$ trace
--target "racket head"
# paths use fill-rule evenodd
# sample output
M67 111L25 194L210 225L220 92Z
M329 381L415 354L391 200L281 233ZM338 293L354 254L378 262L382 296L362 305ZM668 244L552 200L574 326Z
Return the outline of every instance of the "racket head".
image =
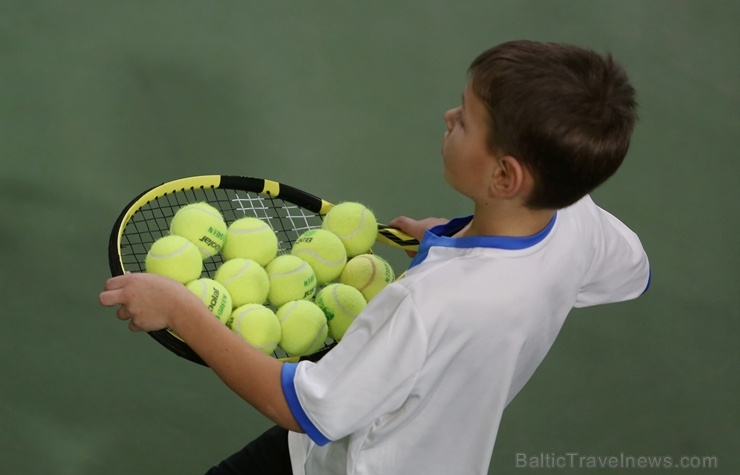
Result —
M294 242L307 230L321 227L325 215L332 208L333 204L308 192L275 181L254 177L223 175L203 175L183 178L164 183L140 193L121 211L113 226L108 245L109 263L112 276L121 275L128 272L144 272L145 259L149 249L156 240L168 234L170 223L176 212L184 205L204 201L217 208L223 215L227 225L240 218L255 217L269 223L278 238L279 254L289 253ZM160 344L177 355L195 363L206 366L205 362L180 338L168 328L148 333ZM415 249L419 242L395 229L380 224L378 242L407 249ZM318 360L336 343L327 339L325 346L315 354L301 357L291 357L278 350L274 356L282 361ZM203 276L212 278L223 259L220 254L204 260Z

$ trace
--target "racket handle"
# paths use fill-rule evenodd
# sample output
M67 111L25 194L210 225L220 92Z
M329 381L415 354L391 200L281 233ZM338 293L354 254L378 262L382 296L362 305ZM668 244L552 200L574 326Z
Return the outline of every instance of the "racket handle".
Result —
M378 226L378 234L376 241L390 246L407 250L417 250L419 245L419 241L405 233L399 229L380 224Z

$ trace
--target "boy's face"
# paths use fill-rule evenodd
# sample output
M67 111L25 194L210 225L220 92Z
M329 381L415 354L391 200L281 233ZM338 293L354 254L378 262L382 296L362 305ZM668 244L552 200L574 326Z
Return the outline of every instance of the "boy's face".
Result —
M463 93L461 106L447 111L444 115L447 128L443 138L442 153L445 179L454 189L476 201L486 198L489 181L495 168L496 158L489 152L486 144L488 131L488 113L479 98L473 92L469 82Z

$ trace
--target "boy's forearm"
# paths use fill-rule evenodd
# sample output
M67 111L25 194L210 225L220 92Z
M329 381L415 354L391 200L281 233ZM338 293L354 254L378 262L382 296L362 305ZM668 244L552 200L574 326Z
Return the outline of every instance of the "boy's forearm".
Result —
M281 381L282 362L261 352L244 342L205 309L179 314L171 324L171 328L182 338L234 392L275 423L291 431L302 432L289 409L282 390Z

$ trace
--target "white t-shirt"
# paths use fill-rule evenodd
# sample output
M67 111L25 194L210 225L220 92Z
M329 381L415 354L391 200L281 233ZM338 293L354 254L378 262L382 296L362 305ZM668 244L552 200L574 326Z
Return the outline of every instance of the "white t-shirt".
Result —
M285 364L283 371L283 388L291 410L306 434L289 434L294 475L322 474L383 475L486 474L503 410L530 378L551 347L571 308L627 300L639 296L648 287L650 272L647 259L638 237L617 219L595 205L589 196L570 207L560 210L545 229L530 237L449 237L470 221L470 217L457 219L427 232L406 276L392 284L375 297L353 323L341 343L318 363Z

